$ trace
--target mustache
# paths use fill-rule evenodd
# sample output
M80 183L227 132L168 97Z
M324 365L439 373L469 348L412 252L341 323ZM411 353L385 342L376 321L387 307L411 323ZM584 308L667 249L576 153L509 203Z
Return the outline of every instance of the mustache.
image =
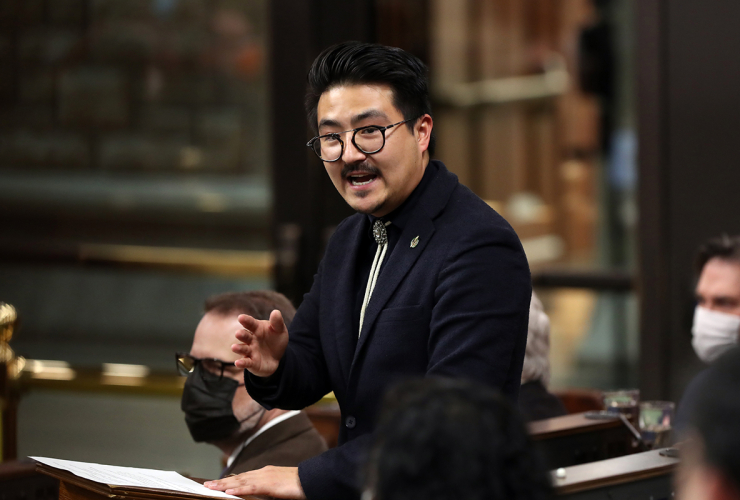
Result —
M356 172L354 173L360 172L378 176L380 176L380 170L366 162L358 162L360 163L345 164L341 172L342 177L345 178L351 173Z

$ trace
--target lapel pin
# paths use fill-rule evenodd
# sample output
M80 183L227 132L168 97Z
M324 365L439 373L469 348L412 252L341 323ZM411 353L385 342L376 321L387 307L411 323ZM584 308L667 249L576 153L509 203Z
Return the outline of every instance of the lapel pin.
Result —
M419 236L417 236L413 238L410 244L411 249L412 248L414 248L418 245L419 241Z

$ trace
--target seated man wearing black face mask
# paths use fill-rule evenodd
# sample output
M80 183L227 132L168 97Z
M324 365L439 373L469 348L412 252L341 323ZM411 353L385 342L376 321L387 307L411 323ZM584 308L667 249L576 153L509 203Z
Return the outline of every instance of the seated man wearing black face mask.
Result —
M251 398L244 387L244 371L235 367L233 361L241 357L231 351L235 331L241 328L236 318L240 314L248 314L256 318L267 319L273 309L279 309L288 324L296 311L289 300L280 293L269 291L252 291L217 295L206 301L204 315L197 327L190 353L178 353L177 360L179 371L187 376L181 404L190 433L196 442L207 442L220 448L227 459L227 466L222 475L236 474L270 465L293 466L326 450L326 444L303 412L275 409L268 411Z
M710 240L700 249L697 259L697 269L699 276L695 291L697 301L692 330L692 346L699 359L705 363L711 364L724 353L737 345L740 338L740 236L724 236ZM676 432L680 435L686 426L689 416L693 412L702 389L703 380L709 375L706 369L697 375L691 382L685 391L677 410L675 428Z

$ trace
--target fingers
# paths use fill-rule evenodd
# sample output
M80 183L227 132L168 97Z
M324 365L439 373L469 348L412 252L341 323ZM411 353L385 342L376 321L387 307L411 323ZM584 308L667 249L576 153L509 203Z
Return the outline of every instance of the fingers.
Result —
M284 320L280 311L276 309L271 312L269 322L271 327L275 333L282 333L288 330L285 324Z
M239 343L237 344L232 344L231 348L232 352L236 353L243 357L251 358L254 352L251 346L249 345Z
M236 475L232 476L228 476L220 480L208 481L204 483L207 488L220 491L224 491L227 489L237 487L241 484L241 481L238 479L240 475Z
M234 362L234 363L237 368L244 369L249 369L254 367L255 363L251 358L242 358L235 361Z
M250 343L254 338L254 335L252 331L244 329L240 330L235 331L235 337L242 342L246 344Z
M247 330L251 331L255 331L258 327L260 321L247 314L240 314L237 318L238 322Z
M234 344L230 347L234 353L238 354L243 357L234 361L235 366L242 369L246 369L254 367L255 363L253 359L255 355L254 350L251 345L244 344L238 343L240 344Z
M235 366L242 369L245 369L253 367L253 361L254 351L253 342L254 338L252 333L245 330L240 330L235 333L236 338L242 342L231 345L231 351L243 357L235 361Z
M273 332L278 333L288 332L282 314L279 310L273 310L270 315L269 321L258 320L249 315L243 314L239 315L237 319L244 329L236 335L239 340L246 342L249 334L257 333L259 335L263 335L264 330L264 326L269 325Z
M227 477L217 481L212 481L204 483L204 486L210 489L224 492L230 495L240 496L241 495L252 495L259 494L258 485L250 482L247 476L250 473L243 473L241 474Z
M254 335L251 331L245 330L237 330L234 334L236 339L240 342L231 345L232 351L243 356L248 355L254 348L256 343L256 339Z
M206 487L233 495L241 496L248 495L266 495L277 498L292 499L305 499L305 495L300 484L296 467L275 467L269 466L262 469L248 472L214 481L203 483Z

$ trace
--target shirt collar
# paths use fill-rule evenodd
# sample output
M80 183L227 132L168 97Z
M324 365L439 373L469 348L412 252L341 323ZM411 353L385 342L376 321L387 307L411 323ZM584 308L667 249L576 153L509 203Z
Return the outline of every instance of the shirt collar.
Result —
M290 411L276 417L269 421L241 444L230 456L227 461L227 467L230 467L241 452L245 448L256 438L270 428L286 420L299 414L300 410L293 410L295 411Z

